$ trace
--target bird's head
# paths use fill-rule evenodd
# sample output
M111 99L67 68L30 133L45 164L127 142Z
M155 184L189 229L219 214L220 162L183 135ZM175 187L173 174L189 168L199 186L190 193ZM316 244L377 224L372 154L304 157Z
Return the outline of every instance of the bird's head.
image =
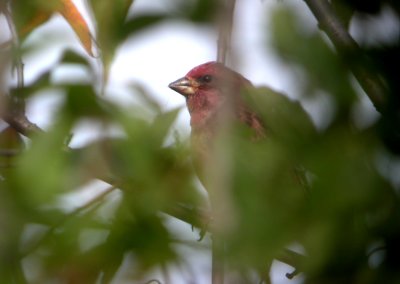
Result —
M169 84L169 87L173 90L179 93L185 97L189 111L192 117L192 123L195 115L200 120L208 116L217 109L225 102L229 100L234 101L238 99L240 91L243 87L249 86L252 84L240 74L226 67L222 64L217 62L207 62L192 69L183 77Z

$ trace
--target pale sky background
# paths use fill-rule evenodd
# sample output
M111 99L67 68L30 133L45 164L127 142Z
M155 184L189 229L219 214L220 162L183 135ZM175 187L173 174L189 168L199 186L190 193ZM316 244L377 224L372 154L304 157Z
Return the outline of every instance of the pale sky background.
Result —
M169 21L138 34L131 38L119 49L111 70L108 98L125 107L131 103L139 103L128 84L140 83L155 97L166 110L179 106L184 106L184 98L168 88L168 84L187 73L193 67L210 60L216 60L216 34L210 29L177 21ZM253 82L257 86L266 85L293 98L298 98L298 83L301 78L275 56L268 45L269 13L274 7L285 4L293 6L300 16L307 30L316 30L316 21L303 1L295 0L278 1L272 0L237 0L233 39L233 49L236 55L235 66L231 66ZM62 49L71 48L87 56L72 30L61 16L57 15L32 34L24 44L36 46L43 42L45 46L24 57L26 80L28 84L41 73L54 65ZM398 20L391 10L384 9L379 17L360 17L352 23L351 32L359 42L373 42L377 39L384 40L399 32ZM52 110L56 110L56 106L60 96L54 95L54 90L33 99L28 110L29 117L45 129L51 121ZM312 100L302 100L301 102L319 128L324 128L330 120L333 110L330 105L329 97L322 95ZM354 108L355 123L364 128L374 121L378 117L370 102L360 90L360 104ZM92 79L84 69L66 65L55 68L52 73L54 82L69 80L73 82ZM148 11L164 11L170 0L136 0L131 10L130 16ZM88 124L83 124L78 127L71 146L79 146L96 137L96 132L86 130ZM189 133L189 115L184 109L178 119L176 129L185 136ZM91 25L90 14L85 9L84 0L74 0L77 5ZM365 36L360 27L368 25L369 34ZM96 59L88 58L96 68L100 66Z
M201 27L184 22L175 21L164 23L138 34L129 40L119 49L111 70L111 74L107 97L124 107L139 102L128 86L133 83L140 83L158 100L163 108L167 110L179 106L183 108L174 127L183 135L189 135L189 116L184 107L184 98L167 87L169 83L183 76L193 67L216 58L216 34L208 28ZM237 57L234 68L257 85L267 85L294 98L298 98L296 75L273 54L267 44L269 27L268 12L278 5L282 5L282 1L266 0L237 0L233 41L233 49ZM47 23L33 33L26 42L25 46L35 46L44 43L42 47L24 57L26 84L50 68L54 68L51 79L55 82L68 81L72 82L92 80L86 70L72 66L53 67L63 49L71 48L87 56L73 31L61 16L56 15ZM34 97L28 107L28 117L43 128L50 127L52 115L56 112L61 96L52 89ZM210 254L206 251L181 247L181 249L193 271L195 283L209 283ZM321 128L328 123L332 110L329 106L329 100L322 96L319 100L302 102L305 109L309 112L317 126ZM77 126L71 146L78 147L100 136L99 130L92 123L86 122ZM359 106L354 109L359 121L360 127L366 126L378 117L370 103L360 92L361 98ZM164 0L136 0L131 10L131 15L147 11L163 11L170 1ZM302 0L286 0L285 3L296 7L305 23L306 29L316 30L316 22ZM372 25L371 30L376 37L385 36L392 32L398 32L399 28L391 18L390 11L384 11L387 23L382 26ZM292 268L282 264L274 263L273 283L299 283L295 280L287 280L284 275L288 272L292 272ZM189 225L170 220L170 227L179 232L181 236L195 243L198 235L192 232ZM83 198L64 199L66 207L75 207L89 199L101 186L95 184L83 194ZM173 268L172 283L187 283L191 276ZM84 0L74 0L90 25L91 17L85 7ZM359 41L371 40L370 36L366 38L358 31L357 21L350 30ZM94 66L100 67L97 59L89 58ZM123 271L115 284L123 283ZM160 278L157 272L149 278Z

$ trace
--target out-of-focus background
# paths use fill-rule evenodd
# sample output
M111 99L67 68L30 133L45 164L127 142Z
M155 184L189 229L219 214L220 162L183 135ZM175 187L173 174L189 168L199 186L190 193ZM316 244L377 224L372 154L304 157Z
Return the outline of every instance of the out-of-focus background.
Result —
M189 118L184 98L166 86L184 75L192 68L204 62L216 60L218 35L217 23L218 9L217 1L142 0L128 1L73 1L94 37L91 56L81 42L85 31L73 29L77 19L56 11L40 25L35 25L35 19L53 8L44 1L22 2L10 9L17 28L34 27L20 39L25 88L19 90L16 68L2 68L3 89L10 89L10 95L24 99L27 118L48 133L27 138L8 128L8 123L2 122L1 146L5 148L1 173L2 198L0 220L10 235L0 239L0 252L4 268L0 272L13 283L143 283L156 278L162 283L209 283L211 272L210 234L198 243L200 232L178 218L168 215L170 205L175 202L193 208L207 199L207 194L196 178L189 160ZM398 196L400 169L398 134L398 82L394 80L399 61L399 6L392 1L329 1L364 54L353 63L384 82L388 103L377 111L370 95L363 90L353 72L351 58L343 59L332 41L323 31L305 1L237 0L234 15L231 52L227 64L250 80L256 87L267 86L300 104L310 117L318 133L311 139L301 121L302 117L284 106L271 107L261 92L256 92L261 113L271 111L284 115L271 122L278 131L291 133L282 137L282 143L267 145L268 149L231 142L232 158L240 166L232 166L232 198L237 224L228 240L233 263L250 265L249 279L257 279L258 264L272 260L279 251L289 248L308 258L295 268L275 260L270 275L273 283L309 283L313 281L367 283L385 276L389 280L400 279L392 266L398 237ZM293 162L307 167L314 189L307 199L291 191L295 186L285 182L287 165ZM0 24L5 28L0 40L5 42L12 36L4 15ZM290 281L285 275L295 269L305 271ZM10 149L18 152L17 158L9 157ZM71 149L67 154L61 150L65 145ZM110 190L110 183L121 189Z

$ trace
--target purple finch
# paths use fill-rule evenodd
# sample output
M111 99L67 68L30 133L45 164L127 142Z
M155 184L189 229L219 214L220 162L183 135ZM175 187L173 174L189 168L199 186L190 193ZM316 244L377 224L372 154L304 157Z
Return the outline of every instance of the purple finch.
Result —
M190 122L192 146L196 160L201 160L202 166L204 166L204 162L208 160L214 139L221 124L221 114L229 112L233 116L235 120L249 127L253 131L252 135L256 140L265 136L265 128L261 120L258 115L247 107L242 98L241 93L244 89L253 87L251 82L238 73L217 62L207 62L192 69L183 77L169 84L169 87L182 95L186 98L186 102L191 118Z
M197 171L201 180L211 194L210 199L216 219L226 226L232 214L228 206L226 211L224 203L229 203L229 198L227 194L220 192L225 188L219 183L210 185L209 180L204 180L206 168L208 174L214 174L214 170L225 172L223 168L215 165L222 162L215 155L220 148L215 149L215 138L232 122L237 122L249 129L253 140L261 140L265 141L276 138L284 146L303 145L310 141L310 135L313 131L313 127L308 117L298 103L293 103L287 98L267 88L254 88L251 82L238 73L217 62L208 62L192 69L183 77L171 83L169 87L185 97L190 116L192 148ZM247 90L264 96L260 98L263 102L263 118L269 123L267 128L258 115L247 105L244 95ZM301 186L306 184L305 174L289 164L287 171L288 175L294 177L293 181ZM216 252L216 259L220 258L219 254L223 253L223 243L212 250ZM221 270L217 260L213 271ZM245 157L245 161L250 164L254 161ZM227 140L223 140L223 146L226 145ZM262 139L267 135L269 139Z
M230 122L225 120L230 118L250 127L255 138L262 138L265 134L265 128L259 117L247 107L241 97L241 93L244 89L253 86L250 82L238 73L217 62L209 62L198 66L189 71L184 77L173 82L169 86L170 88L181 94L186 98L186 102L191 118L190 122L191 128L191 136L195 165L200 178L210 193L210 185L205 178L204 169L209 169L210 162L216 162L213 154L215 153L214 144L216 136ZM213 240L213 264L212 283L223 283L223 264L222 257L224 244L216 240L220 239L214 235ZM228 213L219 213L224 206L219 200L230 200L221 193L222 188L219 188L217 196L215 190L212 194L214 198L210 198L211 203L219 206L213 206L214 216L218 220L226 220L223 216L233 215Z
M251 82L238 73L217 62L207 62L192 69L183 77L171 83L169 87L184 96L191 117L190 121L192 146L196 166L201 176L204 169L213 158L213 145L216 135L222 130L223 114L227 112L232 120L248 127L252 133L252 139L257 140L263 138L268 134L268 138L277 138L282 144L294 149L299 146L309 144L315 136L315 129L308 116L298 102L293 102L283 95L275 92L268 88L254 88ZM263 95L259 97L263 104L263 118L268 123L267 127L256 113L246 105L243 94L246 90L250 90L254 93ZM302 184L306 183L302 174L295 173L296 179ZM299 167L295 166L297 173Z
M238 73L217 62L209 62L198 66L189 71L184 77L169 84L169 87L185 97L188 109L191 116L191 126L194 133L206 131L209 132L213 127L219 111L229 104L233 107L234 112L239 121L244 123L253 129L256 137L260 137L264 136L265 130L260 118L246 106L241 98L240 93L243 89L253 86L248 80Z

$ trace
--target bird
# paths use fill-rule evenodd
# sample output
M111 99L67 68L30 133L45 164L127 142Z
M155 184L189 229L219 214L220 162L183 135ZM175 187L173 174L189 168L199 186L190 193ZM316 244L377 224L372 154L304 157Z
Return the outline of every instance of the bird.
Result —
M315 127L309 116L298 102L290 100L287 96L274 91L267 87L256 88L251 82L239 73L216 61L210 61L197 66L192 69L183 77L169 84L169 88L184 96L190 116L191 136L191 141L196 170L201 180L204 180L203 168L207 168L209 161L213 159L213 145L218 134L224 126L224 119L229 118L235 123L241 125L250 130L250 141L257 141L276 138L282 143L290 147L307 144L315 137L316 132ZM256 95L263 107L262 116L254 108L256 104L248 104L250 98L244 97L248 92ZM296 178L305 185L306 181L296 173ZM300 167L296 166L297 173Z
M169 88L177 92L185 97L187 108L190 115L191 139L193 158L197 174L200 180L209 193L211 205L214 215L220 215L214 211L221 209L221 204L219 200L226 198L212 192L212 183L207 182L207 178L206 169L210 169L210 163L215 163L215 141L219 133L223 127L228 125L226 118L250 128L251 132L251 139L256 140L263 139L266 135L266 127L259 115L245 104L241 94L244 90L253 87L252 83L240 74L232 70L221 63L212 61L200 65L192 69L183 77L169 84ZM219 237L213 234L212 283L220 283L224 282L223 262L222 258L224 243Z
M213 185L207 178L207 174L214 174L213 169L222 170L214 165L221 156L216 155L219 149L215 146L221 132L230 127L234 128L238 126L245 129L248 135L244 138L254 143L276 138L285 145L296 145L310 141L314 127L308 116L297 102L292 101L285 96L274 91L267 87L256 88L251 82L239 73L218 62L210 61L193 68L184 76L169 84L169 88L180 94L185 98L190 117L192 153L195 169L200 180L208 192L213 213L217 216L233 215L224 209L224 203L229 202L227 196L218 192L223 188ZM295 183L306 184L306 178L299 166L294 165L287 170L288 174L292 176ZM258 95L263 102L262 106L264 110L260 113L245 95L251 93ZM221 250L226 245L216 236L212 242L217 244L213 251L217 251L217 258L221 258ZM221 271L221 259L215 262L216 271ZM216 281L211 283L221 283L224 281ZM253 162L245 159L248 164ZM269 283L266 277L264 282Z
M211 158L213 145L220 128L223 115L230 114L234 121L246 126L251 130L251 139L256 140L263 139L267 132L265 124L256 112L246 105L242 97L242 91L253 87L252 83L247 79L237 72L218 62L212 61L200 65L192 69L183 77L169 84L169 88L177 92L185 97L187 108L190 115L191 137L191 141L196 168L198 172L204 172L202 169L206 167ZM205 175L200 173L200 177Z

